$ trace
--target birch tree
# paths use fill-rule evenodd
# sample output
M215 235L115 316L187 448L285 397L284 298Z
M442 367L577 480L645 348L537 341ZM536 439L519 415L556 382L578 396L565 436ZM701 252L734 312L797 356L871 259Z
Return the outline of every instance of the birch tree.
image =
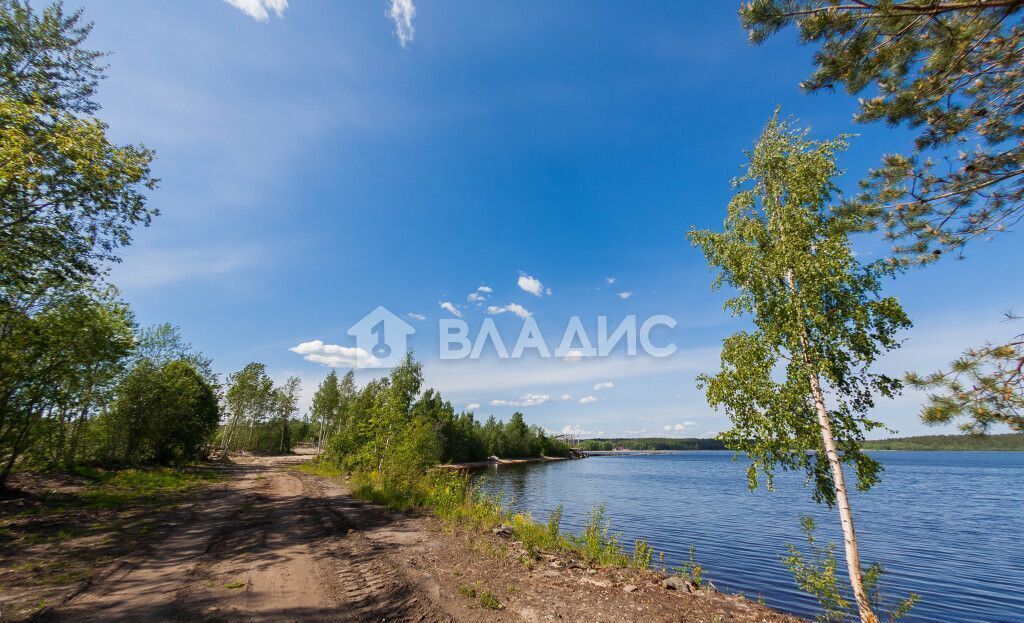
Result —
M870 371L878 356L898 346L897 333L911 324L896 299L880 295L881 281L891 269L887 263L862 264L852 251L847 233L858 224L828 208L835 193L836 155L847 146L844 138L815 142L775 116L768 124L750 153L747 173L734 182L736 191L729 205L723 231L691 230L689 237L717 272L713 286L734 292L724 307L735 315L748 315L754 326L724 340L719 373L698 377L711 405L728 413L733 428L720 436L730 448L746 453L751 459L748 475L752 489L763 475L770 490L774 470L805 470L816 500L837 509L844 536L846 568L862 622L878 623L865 588L844 465L852 467L859 490L866 490L879 480L880 465L860 450L865 432L882 425L868 417L876 396L892 397L901 387L899 380Z
M291 452L292 444L290 425L291 419L297 410L300 392L301 379L293 376L288 378L283 386L274 390L274 399L277 415L279 430L278 452L283 453Z
M332 370L320 385L313 397L311 409L312 423L317 432L317 445L318 453L322 451L325 438L331 424L337 416L340 400L339 383L337 373Z
M813 74L799 86L807 92L842 89L861 96L854 119L857 123L883 123L907 128L915 137L909 150L886 154L861 182L862 193L847 200L845 208L863 215L865 228L880 229L893 248L892 261L907 265L929 264L945 256L962 257L968 245L1011 231L1024 217L1024 0L898 0L849 2L844 0L755 0L743 3L739 16L753 43L760 44L785 27L796 26L802 42L815 47ZM1024 432L1024 334L1017 330L1015 337L966 350L948 369L930 374L907 374L910 384L930 392L920 415L927 424L946 424L961 419L963 429L980 434L997 424Z

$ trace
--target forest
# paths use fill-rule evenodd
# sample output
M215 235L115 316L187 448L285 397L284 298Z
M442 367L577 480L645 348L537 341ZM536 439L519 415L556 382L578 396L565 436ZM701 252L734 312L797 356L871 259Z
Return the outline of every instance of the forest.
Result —
M422 364L408 354L388 375L371 381L358 388L352 370L340 377L333 369L324 379L313 396L309 414L300 419L296 417L298 378L289 379L282 387L275 387L262 363L250 363L244 369L229 376L224 397L225 423L219 429L215 445L225 451L245 451L286 454L297 443L311 443L323 452L322 460L354 471L392 468L399 464L421 469L435 464L477 461L490 457L513 458L567 455L569 448L565 443L547 434L541 427L527 425L521 412L515 412L506 423L492 416L482 423L470 412L458 412L435 389L423 388Z
M902 450L947 451L955 450L970 451L1024 451L1024 433L1008 433L1006 434L974 435L938 435L918 436L879 440L871 440L863 442L863 448L871 450Z
M141 144L115 144L100 117L96 94L105 69L104 54L85 45L92 28L79 11L67 12L59 2L38 11L24 3L1 2L0 33L4 61L0 66L0 319L0 489L14 471L74 471L84 467L120 468L159 465L185 465L210 457L212 450L288 454L297 443L314 442L335 462L353 469L389 469L400 463L419 468L445 461L477 460L493 455L513 457L566 454L566 446L526 423L518 412L506 424L493 418L479 423L471 413L457 413L434 389L421 392L422 366L409 357L388 376L356 389L351 372L342 379L332 372L318 390L310 417L299 417L299 379L274 384L264 364L253 362L222 380L214 373L212 361L190 346L174 325L139 326L132 310L109 278L110 267L120 261L119 250L131 243L133 229L149 226L159 212L146 202L159 183L150 170L156 154Z
M597 451L611 451L617 448L623 448L627 450L640 451L722 450L726 449L724 443L716 439L682 438L652 438L611 438L607 439L599 438L582 440L580 446L582 450Z

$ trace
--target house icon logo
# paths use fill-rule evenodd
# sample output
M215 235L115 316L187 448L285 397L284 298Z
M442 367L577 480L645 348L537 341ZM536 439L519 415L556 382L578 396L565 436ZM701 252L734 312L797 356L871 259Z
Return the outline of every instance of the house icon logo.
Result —
M379 305L375 310L366 315L348 330L347 334L356 338L357 353L357 368L391 368L398 364L407 351L407 338L415 332L413 327L384 307Z

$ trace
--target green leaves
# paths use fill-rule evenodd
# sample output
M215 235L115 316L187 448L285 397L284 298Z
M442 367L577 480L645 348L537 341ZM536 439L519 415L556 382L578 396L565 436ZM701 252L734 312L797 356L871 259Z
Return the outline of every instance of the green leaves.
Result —
M861 3L838 0L759 0L742 5L739 19L756 44L790 24L797 25L803 42L819 46L814 56L815 72L800 86L809 92L842 86L853 95L871 89L872 96L861 100L855 121L906 125L917 132L911 153L886 155L878 169L871 171L862 183L863 193L847 202L846 210L864 217L866 226L881 228L894 245L895 261L902 264L928 263L951 251L959 251L972 240L1003 232L1024 216L1024 29L1021 18L1024 3L1019 0L993 0L983 3L898 1Z
M961 429L976 434L985 433L995 424L1005 424L1015 431L1024 432L1024 337L1022 333L1006 343L992 344L968 350L952 364L950 371L941 371L926 375L907 373L907 382L917 388L931 391L922 412L922 419L928 424L945 424L964 418ZM1010 316L1010 320L1017 321L1016 317Z
M817 619L823 623L833 622L838 623L851 620L857 615L849 609L851 605L840 589L836 574L838 567L835 543L819 544L815 536L816 522L811 516L801 516L800 521L807 543L807 553L792 544L786 544L787 554L781 557L782 562L793 575L798 588L815 597L823 609ZM873 563L864 572L864 588L870 597L873 608L880 610L882 606L877 585L886 571L880 563ZM906 615L921 597L912 592L908 597L894 606L889 614L888 621L892 623Z
M884 155L881 164L861 181L861 192L839 206L860 230L880 229L893 247L890 269L933 262L952 252L960 253L972 240L987 239L1010 228L1024 218L1024 4L1019 0L990 0L984 3L900 1L850 3L842 0L759 0L742 5L739 19L757 44L787 25L796 24L805 43L818 44L813 75L801 86L810 91L842 85L852 94L871 89L871 96L861 99L855 121L905 125L917 132L910 151ZM1021 431L1024 379L1021 373L1024 357L1020 335L1005 344L992 344L966 351L949 372L907 376L914 386L934 391L921 414L926 423L943 424L965 417L964 430L983 433L997 422Z
M770 488L774 469L804 470L814 486L814 498L832 505L836 496L811 393L811 379L820 379L829 398L828 415L842 460L855 464L859 486L865 489L877 481L879 465L858 448L865 432L881 425L866 417L876 395L890 396L899 391L900 381L869 371L878 356L898 345L896 334L911 324L896 299L880 297L881 280L887 273L886 266L860 264L852 253L847 235L852 221L829 207L835 191L836 154L846 147L845 137L829 141L809 140L805 131L796 130L776 116L768 124L749 156L748 172L736 182L737 191L729 206L723 231L691 231L689 237L717 271L715 285L736 293L725 305L733 314L750 314L753 330L738 333L724 340L719 373L698 377L710 404L727 412L734 426L720 437L732 448L747 453L754 460L749 480L753 488L762 474Z
M67 16L58 2L37 13L26 3L13 0L0 0L0 233L0 301L4 308L28 309L53 290L93 280L103 272L105 263L117 260L115 249L130 243L132 227L148 224L157 211L146 206L146 193L157 185L149 169L154 154L143 146L120 146L108 141L105 123L91 116L99 107L93 98L104 68L97 64L102 55L84 47L92 25L83 23L80 10Z

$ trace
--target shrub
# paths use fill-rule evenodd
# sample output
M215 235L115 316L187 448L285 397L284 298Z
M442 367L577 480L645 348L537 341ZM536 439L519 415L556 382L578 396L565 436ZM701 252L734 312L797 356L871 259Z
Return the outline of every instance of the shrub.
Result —
M637 570L645 570L649 568L653 557L654 551L646 539L640 539L635 541L633 553L629 564L630 568Z

